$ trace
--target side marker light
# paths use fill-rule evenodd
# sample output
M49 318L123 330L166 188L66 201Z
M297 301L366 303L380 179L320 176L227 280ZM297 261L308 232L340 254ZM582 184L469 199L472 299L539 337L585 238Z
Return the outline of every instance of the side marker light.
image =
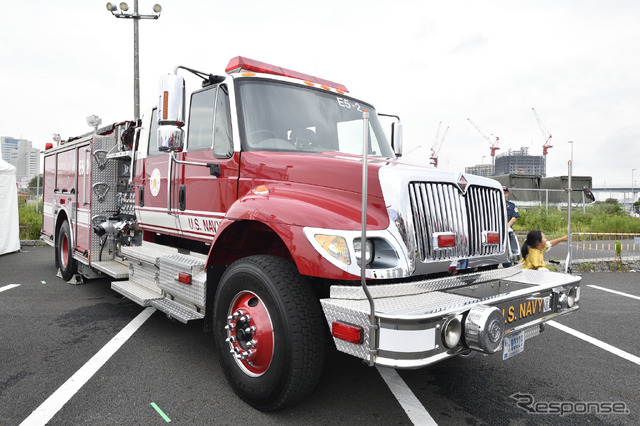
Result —
M332 336L339 339L356 344L362 344L363 340L364 331L362 327L346 323L336 321L332 323Z

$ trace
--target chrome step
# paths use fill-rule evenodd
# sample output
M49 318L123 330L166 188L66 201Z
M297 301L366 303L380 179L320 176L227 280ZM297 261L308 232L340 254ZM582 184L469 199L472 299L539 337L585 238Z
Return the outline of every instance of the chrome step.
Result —
M164 298L161 294L139 284L131 281L117 281L111 283L111 288L115 291L119 293L142 306L149 306L151 301Z
M112 277L117 279L128 278L129 274L129 270L128 266L118 261L112 260L111 261L93 262L91 263L91 267Z
M196 311L176 302L166 298L164 298L150 301L150 305L165 313L170 317L175 319L185 324L189 321L203 319L204 315Z

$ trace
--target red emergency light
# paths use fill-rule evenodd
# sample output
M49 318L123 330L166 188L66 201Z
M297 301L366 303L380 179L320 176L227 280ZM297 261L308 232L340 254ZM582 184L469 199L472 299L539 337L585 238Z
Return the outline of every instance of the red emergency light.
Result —
M454 233L450 232L440 233L434 235L434 244L435 248L440 249L455 247L456 243L456 238Z
M490 231L486 231L483 237L483 242L487 245L499 245L500 241L500 236L498 232Z
M337 83L306 74L273 65L258 61L239 56L237 56L229 61L225 71L228 74L243 72L251 72L262 73L293 78L321 85L330 87L342 92L348 92L347 88L342 84Z

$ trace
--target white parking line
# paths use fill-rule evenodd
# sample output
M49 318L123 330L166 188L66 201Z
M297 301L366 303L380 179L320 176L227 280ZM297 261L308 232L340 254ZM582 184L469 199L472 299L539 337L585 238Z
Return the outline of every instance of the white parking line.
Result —
M589 285L587 286L593 288L597 289L615 294L623 296L634 299L640 300L640 297L617 291L598 286L594 285Z
M1 287L0 288L0 292L1 292L17 287L21 285L19 284L11 284Z
M414 425L438 425L435 421L398 374L395 369L377 366L377 370L384 380Z
M20 426L45 425L84 385L138 329L155 312L155 308L149 307L143 311L115 336L82 367L22 422Z
M572 335L612 353L636 364L640 366L640 357L631 354L599 340L578 331L556 322L552 320L547 322L547 324L552 326Z

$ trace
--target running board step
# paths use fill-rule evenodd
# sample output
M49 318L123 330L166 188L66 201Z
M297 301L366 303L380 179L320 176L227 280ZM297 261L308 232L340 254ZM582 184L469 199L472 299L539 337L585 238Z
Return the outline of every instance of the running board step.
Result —
M204 315L196 311L176 302L166 298L165 298L150 301L150 305L163 312L169 316L185 324L189 321L203 319Z
M113 261L92 262L91 267L112 277L116 279L129 278L129 270L128 266L120 262L111 260Z
M139 284L131 281L117 281L111 283L111 288L115 291L144 307L149 306L151 301L164 298L161 294Z

